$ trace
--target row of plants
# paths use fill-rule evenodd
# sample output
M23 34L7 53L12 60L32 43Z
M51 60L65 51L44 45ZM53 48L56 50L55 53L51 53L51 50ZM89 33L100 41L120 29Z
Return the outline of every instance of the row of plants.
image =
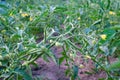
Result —
M66 75L68 75L71 80L80 79L78 75L79 68L85 67L80 64L74 64L74 56L77 56L78 52L88 59L91 59L94 63L95 68L94 70L95 74L101 70L105 71L107 75L105 79L101 78L100 80L118 80L120 75L120 63L119 58L120 46L120 23L119 25L120 17L120 1L114 0L60 0L56 1L40 0L31 1L33 0L10 0L6 1L1 1L0 4L0 78L4 80L33 80L31 69L30 65L38 66L35 61L40 57L47 61L48 61L50 56L57 65L61 65L63 61L66 61L66 66L68 67L66 71ZM60 58L56 58L56 57L51 50L52 46L56 46L62 47L63 51ZM111 64L110 57L114 58L114 57L118 59L117 61Z

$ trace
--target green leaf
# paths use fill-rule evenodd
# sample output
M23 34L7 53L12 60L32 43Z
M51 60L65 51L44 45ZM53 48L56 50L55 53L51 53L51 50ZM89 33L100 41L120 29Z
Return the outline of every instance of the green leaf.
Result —
M59 13L62 12L60 13L67 11L67 8L65 7L56 7L54 11L54 13Z
M0 8L8 9L8 7L4 4L0 4Z
M110 29L103 29L105 30L101 33L106 35L106 40L101 39L99 42L100 44L104 44L108 42L114 38L116 33L116 31L112 29L108 28Z
M8 73L0 75L0 78L8 78L11 74L12 73Z
M100 24L102 20L100 19L96 21L92 24L92 26L95 25Z
M33 80L31 76L26 72L23 70L17 69L13 72L22 76L23 76L24 80Z
M94 73L86 71L85 70L85 74L92 75Z
M56 55L51 52L48 52L47 55L49 57L51 57L54 62L58 65L59 65L59 63Z
M107 35L107 40L109 40L113 38L116 32L115 30L110 29L106 29L103 31L104 32L102 33Z
M116 50L118 48L114 47L109 50L109 54L113 54Z
M100 78L97 80L107 80L104 78Z
M0 3L0 14L7 14L8 12L7 11L8 7L6 5L8 4Z
M109 51L108 46L100 46L100 48L99 46L100 50L104 52L106 56L109 55Z
M73 68L73 76L74 80L78 77L78 73L79 69L78 66L74 65Z
M67 77L71 72L71 69L67 68L69 69L66 69L65 73Z
M19 51L23 51L24 50L24 46L23 46L22 42L18 43L17 44L17 48Z
M118 30L120 30L120 25L116 25L112 27L111 28L111 29Z
M39 65L35 62L31 62L31 65L35 66L33 67L38 67Z
M60 57L59 60L59 65L61 65L65 58L64 56L62 57Z
M112 44L113 46L120 47L120 39L115 39Z
M89 34L92 30L89 28L85 28L84 31L85 34Z
M111 64L107 69L109 71L117 69L120 69L120 60L118 61L117 61Z

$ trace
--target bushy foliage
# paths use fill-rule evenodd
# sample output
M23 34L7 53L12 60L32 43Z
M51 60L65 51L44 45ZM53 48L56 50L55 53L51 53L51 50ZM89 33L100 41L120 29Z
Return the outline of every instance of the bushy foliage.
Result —
M105 70L108 76L106 79L111 80L115 79L115 80L119 79L119 71L120 63L118 60L115 64L110 64L109 59L110 56L119 58L120 46L120 25L119 20L120 22L120 1L118 0L52 0L9 0L7 1L1 1L0 4L0 78L4 79L5 80L22 80L23 78L26 80L33 80L31 70L30 64L35 65L36 65L35 61L39 58L41 57L45 60L49 60L48 57L51 57L56 64L61 65L61 63L65 60L68 67L67 71L66 69L66 74L70 76L71 80L75 80L75 79L80 77L78 77L78 69L80 65L77 65L73 63L74 59L70 57L77 55L77 51L78 52L87 58L93 60L97 71L100 69ZM55 56L50 49L54 46L59 46L63 48L63 52L60 54L62 55L58 60ZM72 69L69 64L70 62L72 65ZM115 73L118 75L113 75L113 73ZM100 58L99 55L103 55ZM81 47L77 46L80 45Z

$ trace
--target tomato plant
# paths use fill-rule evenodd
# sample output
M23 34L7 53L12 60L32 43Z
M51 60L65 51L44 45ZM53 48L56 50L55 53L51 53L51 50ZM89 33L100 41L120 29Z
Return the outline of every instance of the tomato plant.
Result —
M93 60L96 72L102 70L106 72L107 76L105 80L115 80L119 79L120 61L118 60L114 63L110 63L110 57L115 57L119 60L120 44L120 23L119 25L120 17L120 1L114 0L52 0L34 0L36 1L28 0L6 0L0 2L0 78L6 80L23 80L21 79L29 80L33 80L31 69L30 65L36 65L35 61L39 58L42 58L47 61L50 56L57 65L61 65L65 60L67 66L66 73L70 78L71 80L80 79L80 76L78 76L79 68L84 68L84 65L80 64L75 64L75 57L78 53L82 55L87 59ZM55 55L51 49L53 46L60 47L64 50L61 53L61 57L57 59ZM113 74L116 73L116 75Z

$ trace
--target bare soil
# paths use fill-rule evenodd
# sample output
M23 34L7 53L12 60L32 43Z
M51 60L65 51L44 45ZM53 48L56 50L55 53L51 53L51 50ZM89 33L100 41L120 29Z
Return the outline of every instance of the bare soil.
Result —
M60 67L57 65L51 60L50 62L46 62L41 58L39 58L36 62L38 63L39 67L35 68L32 69L32 73L34 77L39 77L43 78L40 80L70 80L69 77L68 78L65 74L66 66L64 65L65 63L64 61L63 63ZM98 80L100 78L106 78L106 76L107 76L105 72L101 70L102 71L94 72L93 69L95 67L92 61L92 60L89 59L88 61L84 60L84 59L81 54L79 58L77 58L76 56L75 61L76 64L80 64L84 65L84 68L79 68L79 74L78 74L81 79L82 80ZM52 50L54 54L58 56L58 57L62 54L60 54L62 51L63 50L59 47L54 47ZM109 60L113 61L117 60L112 58ZM86 74L86 72L92 72L92 74Z

